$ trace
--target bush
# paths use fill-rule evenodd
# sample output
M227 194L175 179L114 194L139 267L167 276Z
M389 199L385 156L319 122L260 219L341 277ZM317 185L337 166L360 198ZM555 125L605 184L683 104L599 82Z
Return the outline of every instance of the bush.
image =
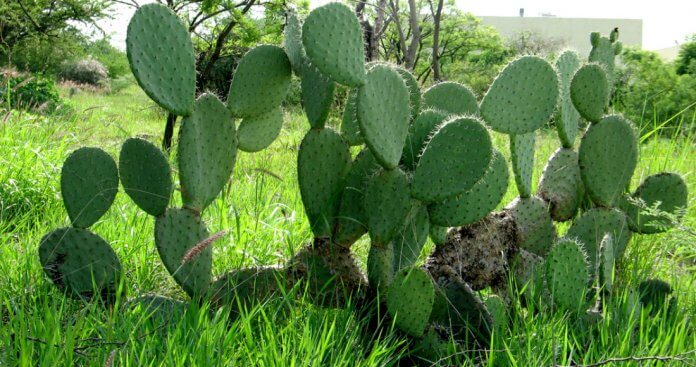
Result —
M108 69L98 61L92 58L89 58L71 62L67 62L63 64L60 76L63 80L72 81L78 83L87 84L97 86L107 86L108 82Z
M660 128L662 133L673 133L680 128L682 133L689 133L696 128L691 122L696 110L696 75L691 74L677 75L674 66L663 61L656 53L627 47L622 54L622 64L617 70L617 84L613 103L615 108L620 111L637 124L642 134L650 133L656 128Z
M56 88L54 80L39 73L35 74L22 74L11 72L5 72L0 87L0 93L2 97L3 105L12 109L35 109L48 112L54 111L61 103L59 94Z

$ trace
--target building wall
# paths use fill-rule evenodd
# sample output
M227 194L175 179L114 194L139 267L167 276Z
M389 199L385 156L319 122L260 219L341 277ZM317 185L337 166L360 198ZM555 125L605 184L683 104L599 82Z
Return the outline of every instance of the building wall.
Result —
M636 46L642 46L642 19L605 19L546 17L514 17L480 16L482 22L497 29L503 37L511 37L523 31L531 31L546 37L561 39L565 42L566 47L574 49L582 56L588 56L591 49L589 34L596 30L606 36L613 28L618 27L620 34L619 40L625 45Z

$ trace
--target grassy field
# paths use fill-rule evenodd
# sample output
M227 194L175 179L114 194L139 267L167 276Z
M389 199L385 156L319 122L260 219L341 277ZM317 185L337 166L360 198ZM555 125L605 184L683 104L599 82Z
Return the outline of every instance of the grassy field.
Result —
M407 341L391 332L375 335L365 325L366 321L356 317L351 305L342 310L317 308L291 297L262 304L231 321L226 312L211 313L206 307L191 306L182 317L165 324L122 306L127 298L152 292L185 299L158 259L153 241L153 219L142 212L121 191L110 211L91 229L108 241L119 255L126 274L117 304L111 309L64 298L45 276L38 261L37 248L43 234L69 224L58 190L61 164L71 150L84 145L103 147L116 158L120 145L127 137L140 136L160 144L164 117L135 86L114 95L76 94L70 98L77 112L73 118L61 119L14 113L0 119L0 361L0 366L69 366L74 365L119 366L398 366ZM532 314L518 308L510 326L497 333L486 359L463 353L455 357L458 365L517 366L546 366L596 363L612 357L677 356L671 362L631 361L621 365L696 365L696 329L693 323L696 307L696 199L696 146L693 139L652 139L641 144L641 159L632 188L648 175L666 170L683 173L692 195L683 228L652 236L634 236L622 265L617 295L610 300L602 321L588 327L581 315L559 313ZM221 196L204 214L212 233L226 228L230 233L215 244L214 273L218 275L241 266L280 264L298 250L311 236L296 182L296 156L299 143L309 125L300 113L287 113L283 134L271 147L255 155L239 153L234 175ZM627 302L629 290L647 277L659 277L671 283L679 300L679 311L671 315L631 314ZM559 144L554 131L543 132L538 140L535 180L539 178L546 160ZM364 266L367 244L364 238L355 249ZM496 134L494 144L507 153L506 139ZM511 184L503 204L513 199L517 192ZM180 205L177 194L172 205ZM558 227L563 234L567 225Z

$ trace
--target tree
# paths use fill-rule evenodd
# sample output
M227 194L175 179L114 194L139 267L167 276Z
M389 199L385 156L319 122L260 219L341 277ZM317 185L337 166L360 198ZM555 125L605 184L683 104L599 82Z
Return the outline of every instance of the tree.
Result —
M558 51L565 45L565 41L560 38L550 37L546 37L536 32L530 31L520 31L509 39L509 46L516 55L538 55L544 57L554 54Z
M12 64L14 55L17 51L36 48L50 48L48 54L61 51L56 49L65 46L66 41L73 41L82 34L75 26L76 22L99 29L97 22L107 16L107 12L109 4L108 0L8 0L0 3L0 55L3 63ZM34 69L39 66L33 64Z
M696 34L690 35L690 41L683 44L680 48L678 56L675 62L676 72L678 75L689 74L696 74Z

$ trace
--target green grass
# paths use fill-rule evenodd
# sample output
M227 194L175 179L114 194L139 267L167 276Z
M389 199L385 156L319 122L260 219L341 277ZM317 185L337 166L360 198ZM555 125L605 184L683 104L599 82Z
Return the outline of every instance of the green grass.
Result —
M164 116L137 87L112 95L77 94L70 98L77 112L73 119L61 120L16 113L0 120L0 366L35 366L104 365L111 355L115 366L397 366L408 341L389 330L375 335L356 314L352 304L345 309L321 309L290 296L260 305L231 321L226 313L191 306L182 317L165 324L149 319L143 311L132 311L122 306L126 299L147 293L157 293L180 299L186 299L159 261L153 242L153 219L138 210L122 192L112 207L92 230L110 242L122 261L126 276L121 285L120 299L113 308L64 298L42 273L36 250L43 234L69 224L58 190L60 166L71 150L83 145L100 146L116 157L121 142L131 136L144 136L159 145ZM486 359L476 360L473 354L456 355L457 364L540 366L586 364L612 357L682 354L696 349L696 334L692 321L696 307L696 238L683 229L654 236L634 236L623 264L617 295L611 299L602 322L588 327L580 314L553 312L535 314L516 307L510 326L497 333ZM205 214L211 233L228 228L230 234L215 244L214 272L217 276L237 267L280 264L311 238L296 182L296 157L298 145L308 125L301 113L288 113L282 135L270 148L253 155L240 152L232 181ZM641 161L634 177L633 188L646 176L666 169L684 174L691 193L696 192L696 146L690 137L672 140L652 139L641 145ZM679 299L679 312L671 316L632 315L627 309L628 291L646 277L661 277L672 284ZM560 143L551 130L537 140L536 183L547 159ZM696 228L696 201L692 196L684 223L686 228ZM354 248L363 267L368 244L364 238ZM507 153L507 140L495 134L495 145ZM513 199L517 192L512 183L503 204ZM639 366L660 365L643 361ZM694 364L693 353L686 362Z

